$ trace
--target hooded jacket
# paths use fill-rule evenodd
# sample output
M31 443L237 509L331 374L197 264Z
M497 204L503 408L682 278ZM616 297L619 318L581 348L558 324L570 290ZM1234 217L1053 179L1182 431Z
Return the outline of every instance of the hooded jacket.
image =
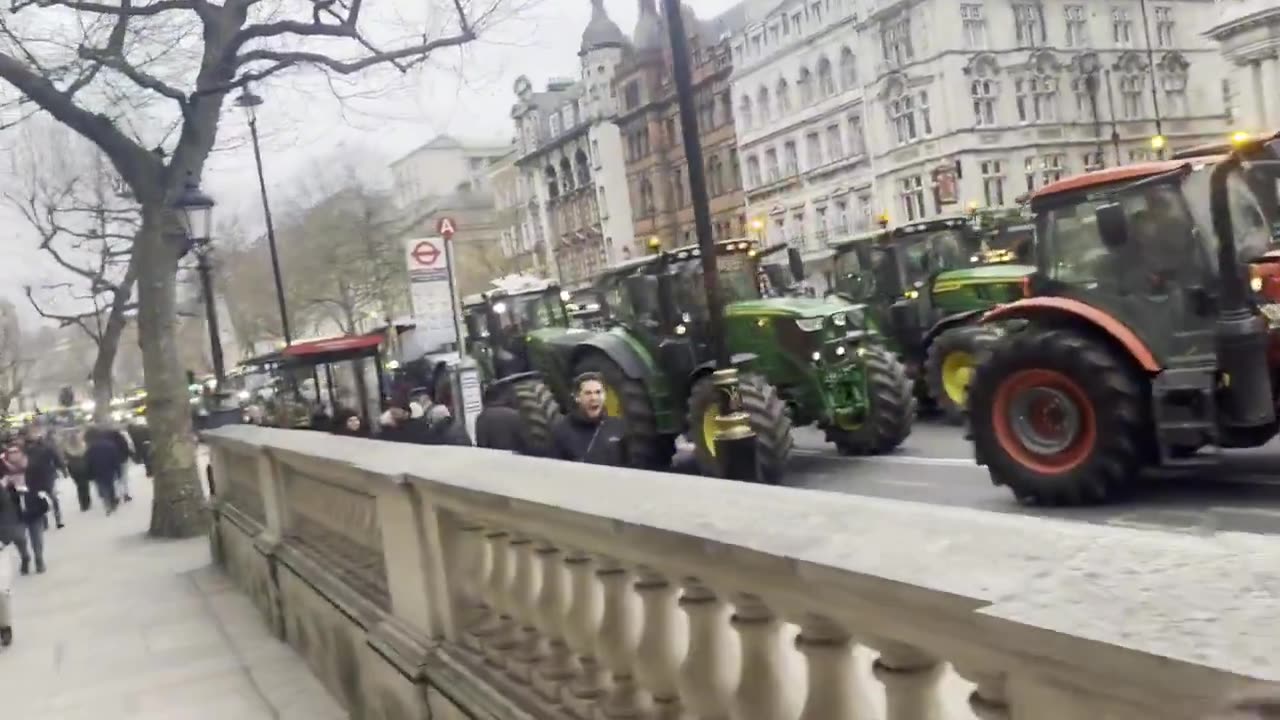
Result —
M577 410L556 420L552 428L552 458L609 466L624 466L628 464L625 442L625 428L621 419L610 417L602 413L600 417L595 419L586 418Z

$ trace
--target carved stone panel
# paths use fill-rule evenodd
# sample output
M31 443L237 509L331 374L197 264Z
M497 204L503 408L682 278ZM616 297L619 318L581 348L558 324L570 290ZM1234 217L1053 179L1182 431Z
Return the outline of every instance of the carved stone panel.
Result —
M214 478L217 496L234 507L242 513L262 525L266 524L265 514L258 471L257 459L251 456L224 453L225 463L223 472Z

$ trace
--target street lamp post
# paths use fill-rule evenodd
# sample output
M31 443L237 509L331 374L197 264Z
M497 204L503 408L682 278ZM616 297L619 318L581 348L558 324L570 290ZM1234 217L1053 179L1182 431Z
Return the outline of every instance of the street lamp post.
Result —
M244 109L249 127L259 183L276 294L282 329L286 346L291 345L292 339L272 216L270 208L256 123L256 108L263 104L263 99L246 88L235 101L236 105Z
M197 268L201 286L210 338L210 346L217 390L222 391L225 378L225 370L209 261L212 209L216 204L213 199L201 191L195 181L189 177L182 192L174 202L173 207L182 226L185 252L194 250L197 260Z

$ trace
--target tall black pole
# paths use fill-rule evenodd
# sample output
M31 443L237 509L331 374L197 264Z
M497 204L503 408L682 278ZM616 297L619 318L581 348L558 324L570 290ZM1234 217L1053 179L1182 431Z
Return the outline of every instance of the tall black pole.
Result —
M217 388L220 393L224 390L225 369L216 309L216 303L213 291L211 272L208 257L209 248L205 244L197 248L197 267L204 297L207 322L209 330L211 354Z
M1156 68L1154 58L1154 52L1151 39L1146 0L1140 0L1140 9L1142 16L1150 76L1152 81L1151 92L1155 117L1156 136L1163 137L1162 124L1158 94ZM1163 156L1163 147L1157 149L1159 155Z
M1114 98L1111 81L1110 70L1104 72L1112 128L1111 139L1114 149L1116 164L1118 166L1123 164L1121 157L1120 140L1114 104Z
M1102 124L1098 100L1098 71L1095 67L1086 75L1085 82L1088 91L1096 141L1096 150L1099 167L1105 167L1105 147L1102 132Z
M262 202L278 307L281 319L281 325L286 345L291 345L292 339L276 241L272 216L270 209L264 174L258 134L256 127L256 118L251 115L249 119L249 124Z
M672 53L672 72L675 83L696 233L700 250L706 296L710 319L709 329L717 369L729 369L731 365L723 327L723 305L719 284L715 247L712 237L711 220L704 171L702 150L698 133L697 115L690 62L680 0L663 0Z

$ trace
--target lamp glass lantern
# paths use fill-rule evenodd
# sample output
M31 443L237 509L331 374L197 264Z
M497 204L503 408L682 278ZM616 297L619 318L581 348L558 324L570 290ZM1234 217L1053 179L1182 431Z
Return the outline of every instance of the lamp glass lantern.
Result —
M248 120L251 123L256 121L256 108L262 105L264 101L262 97L254 93L247 88L235 99L234 104L243 109Z
M201 191L197 183L189 176L182 192L175 200L172 205L188 241L194 243L200 243L208 240L212 234L212 211L216 204L213 199Z

